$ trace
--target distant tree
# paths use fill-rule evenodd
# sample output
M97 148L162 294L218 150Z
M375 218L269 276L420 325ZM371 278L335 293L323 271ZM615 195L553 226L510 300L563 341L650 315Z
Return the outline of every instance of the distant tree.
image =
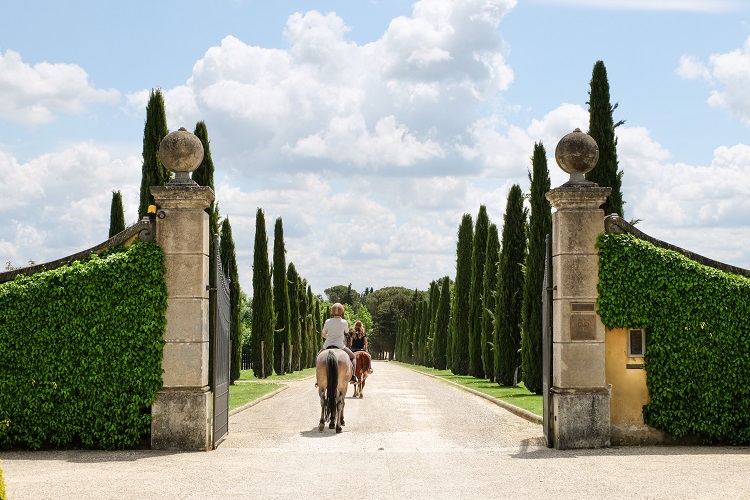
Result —
M232 234L231 224L227 216L222 222L219 253L224 271L229 280L230 300L230 384L240 378L242 347L240 313L241 315L241 290L236 259L236 252Z
M447 336L450 320L451 289L450 284L450 278L446 275L442 280L440 289L439 304L436 319L434 338L434 346L433 350L434 356L434 367L439 370L444 370L447 366L446 354L447 344Z
M532 159L532 172L529 172L530 190L530 205L528 255L526 259L522 316L522 371L524 383L529 390L538 394L542 394L542 300L546 246L546 236L552 232L552 213L550 204L545 195L550 189L550 180L545 147L540 143L535 143Z
M523 195L519 185L515 184L511 187L508 196L501 241L501 249L498 282L498 298L496 306L497 327L496 370L496 380L501 386L513 386L516 382L516 371L520 364L520 329L524 279L523 268L526 255L526 221L527 211L523 204Z
M500 256L500 244L497 226L491 223L488 228L488 234L486 254L485 272L483 278L481 338L482 344L482 360L484 372L484 377L491 381L495 381L494 358L494 329L497 294L498 265Z
M605 215L616 214L623 218L623 202L621 189L623 171L618 171L619 165L617 154L617 139L615 135L615 128L623 124L622 120L614 124L613 113L619 104L610 105L610 91L605 64L601 61L597 61L593 68L589 94L589 129L588 133L597 143L599 150L599 158L596 166L586 174L586 179L596 183L602 187L611 187L613 191L602 206Z
M473 239L473 222L470 214L464 214L458 231L456 277L455 282L453 328L453 342L452 373L459 375L469 375L469 340L470 318L470 297L471 291Z
M437 317L440 301L440 284L439 280L435 280L430 283L429 298L429 327L426 342L426 355L425 364L430 367L434 367L434 342L437 324Z
M298 289L299 277L294 264L290 262L287 269L287 283L288 295L290 303L290 333L292 344L291 352L292 356L291 371L297 370L301 370L301 357L300 353L301 341L301 324L299 312L299 296Z
M268 258L268 243L263 209L258 208L256 215L256 227L254 247L253 282L253 299L252 303L253 315L252 331L253 335L253 370L256 378L265 378L272 373L274 353L274 317L271 281L271 275ZM261 358L261 342L263 342L263 354Z
M316 355L320 347L321 342L318 340L323 338L314 332L317 324L314 317L315 305L314 296L312 292L311 285L307 284L306 300L305 300L307 311L307 329L309 342L308 345L308 366L311 367L315 366Z
M287 285L285 249L282 218L278 217L275 222L273 256L273 290L274 310L276 314L274 340L275 344L274 351L274 368L277 374L282 375L287 371L291 371L289 361L291 353L290 305Z
M108 238L111 238L125 229L124 210L123 205L122 196L120 191L113 191L110 214L110 221L109 234Z
M373 321L372 331L367 333L369 341L371 353L376 354L393 353L396 346L396 332L398 321L409 317L412 305L412 297L417 291L402 287L385 287L368 294L365 305L371 316ZM405 352L403 356L411 355L408 347L404 345ZM406 357L402 361L408 361Z
M484 377L484 369L482 363L482 301L483 285L486 261L486 254L489 222L485 205L481 205L478 213L474 231L472 255L472 273L471 290L469 298L470 305L469 348L469 375L480 378Z
M146 110L147 118L144 126L142 175L140 189L140 197L138 215L139 220L147 214L148 206L156 204L150 190L151 186L162 186L169 180L170 174L160 161L158 155L158 151L161 141L168 133L165 108L161 89L152 89L150 95Z
M329 302L334 303L338 302L344 305L349 305L356 309L360 304L360 296L358 292L352 288L351 282L349 285L336 285L324 290Z

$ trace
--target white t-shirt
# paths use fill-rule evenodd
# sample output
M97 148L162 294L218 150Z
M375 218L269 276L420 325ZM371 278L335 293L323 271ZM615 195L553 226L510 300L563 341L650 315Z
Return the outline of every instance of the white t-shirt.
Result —
M339 317L334 317L326 320L324 324L322 332L326 334L326 338L323 347L324 349L333 346L340 348L346 348L345 335L349 330L348 322L344 319Z

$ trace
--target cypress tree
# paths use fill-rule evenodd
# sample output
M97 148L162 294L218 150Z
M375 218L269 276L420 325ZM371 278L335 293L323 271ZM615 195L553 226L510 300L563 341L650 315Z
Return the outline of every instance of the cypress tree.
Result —
M484 369L482 363L482 302L483 284L486 261L486 252L489 222L485 205L481 205L477 217L474 233L472 255L472 276L470 298L469 357L469 374L478 378L484 377Z
M308 367L315 367L315 361L319 343L318 340L318 335L315 334L316 323L314 319L314 297L310 285L308 284L305 300L307 315L308 349Z
M524 279L523 269L526 253L526 210L523 205L523 196L520 186L516 184L511 187L508 197L501 240L501 248L498 282L498 300L496 306L497 327L496 374L496 381L502 386L513 386L516 380L516 371L520 364L520 329Z
M298 300L298 286L299 278L294 264L290 262L287 269L287 286L290 305L290 335L292 344L291 351L292 358L291 367L297 371L301 369L300 348L301 339L300 330L300 322Z
M231 314L230 319L230 383L233 383L240 378L241 362L241 340L240 307L241 288L238 275L235 245L233 239L231 225L228 217L225 217L221 225L221 234L219 251L223 269L229 280Z
M108 238L111 238L125 229L124 211L121 192L119 191L113 191L113 194L111 203L110 218L109 234Z
M524 383L529 390L538 394L542 394L542 299L544 275L545 243L546 235L552 232L552 217L551 206L545 195L550 189L550 181L545 148L541 143L535 143L532 159L532 172L529 172L531 210L529 220L529 237L524 280L524 292L522 314L522 370Z
M428 338L426 344L427 359L426 362L427 366L434 367L435 361L434 351L437 322L437 317L440 301L440 286L437 280L431 282L429 296L430 311L429 314L429 323Z
M617 156L617 139L615 135L615 129L625 121L613 122L613 113L619 104L610 105L610 89L605 66L602 61L597 61L594 66L590 83L589 100L589 129L588 133L597 143L599 150L599 156L597 164L591 171L586 174L586 179L596 183L602 187L611 187L613 191L602 206L605 215L616 214L623 218L623 202L621 188L623 172L618 170L619 164Z
M439 304L437 312L434 339L434 367L439 370L444 370L447 366L446 352L447 348L448 331L450 320L450 307L451 301L450 278L446 275L442 280L439 299Z
M291 346L290 313L290 302L287 287L285 249L282 218L278 217L275 222L273 256L273 285L274 311L276 312L275 333L274 339L275 343L274 354L275 370L278 375L283 375L285 371L290 371L289 363Z
M491 222L488 228L488 237L487 241L485 270L483 282L482 305L482 358L484 377L491 381L495 381L494 358L494 328L497 297L496 291L497 287L498 267L500 252L500 246L497 226Z
M469 375L469 340L470 318L470 303L472 268L473 236L473 222L470 214L464 214L458 231L456 276L455 280L454 309L454 322L452 372L457 375Z
M323 341L322 336L322 330L323 324L321 312L320 307L320 301L315 298L315 314L314 316L315 320L315 324L314 335L316 340L315 357L317 357L317 352L319 352L322 348Z
M171 175L158 158L158 151L161 141L168 133L165 108L161 89L152 89L150 95L146 110L147 118L144 126L142 175L140 189L140 197L138 215L139 220L147 214L148 206L155 203L149 187L165 185Z
M263 210L258 208L256 216L256 229L254 247L252 317L253 351L253 370L256 378L266 378L273 371L274 322L273 299L272 295L271 280L268 257L268 243ZM263 353L261 358L261 342L263 342Z

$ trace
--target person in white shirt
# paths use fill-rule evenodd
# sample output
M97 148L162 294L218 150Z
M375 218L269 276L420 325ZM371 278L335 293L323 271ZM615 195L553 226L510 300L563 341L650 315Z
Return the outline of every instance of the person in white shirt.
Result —
M349 326L347 321L342 317L344 313L344 309L343 305L339 303L334 303L331 308L331 313L333 317L326 320L322 330L322 336L325 340L323 345L323 349L334 347L342 349L348 354L352 363L352 374L351 383L357 383L358 380L355 374L356 368L356 358L354 354L346 345L346 335L349 331Z

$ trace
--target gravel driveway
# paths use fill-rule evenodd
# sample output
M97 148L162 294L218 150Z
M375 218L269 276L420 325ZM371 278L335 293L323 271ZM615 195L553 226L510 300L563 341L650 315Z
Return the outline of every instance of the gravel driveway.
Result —
M615 448L600 450L556 451L542 445L542 427L518 417L488 401L442 382L391 363L376 362L362 399L347 398L344 431L340 435L326 428L322 433L316 430L321 408L311 379L289 383L288 389L230 417L230 434L217 450L211 452L173 453L144 450L117 452L78 451L0 452L9 500L74 499L358 499L597 498L750 498L750 447L671 447Z

